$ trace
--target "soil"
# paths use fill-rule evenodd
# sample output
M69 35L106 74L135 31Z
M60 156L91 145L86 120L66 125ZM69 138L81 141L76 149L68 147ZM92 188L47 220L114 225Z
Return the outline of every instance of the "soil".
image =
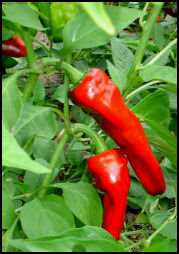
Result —
M50 75L46 74L42 74L41 73L40 78L45 85L52 85L61 83L62 79L62 71L59 70L59 74ZM50 44L48 38L44 32L38 31L35 37L37 38L35 39L37 39L43 43L44 43L48 48ZM34 41L33 43L34 47L34 49L38 48L39 46L39 44L38 43Z

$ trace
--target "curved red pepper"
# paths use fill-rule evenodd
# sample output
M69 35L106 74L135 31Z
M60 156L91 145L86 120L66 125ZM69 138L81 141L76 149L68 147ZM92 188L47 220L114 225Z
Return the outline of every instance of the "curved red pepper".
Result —
M153 195L162 194L166 188L165 182L162 170L149 145L145 134L140 122L134 113L128 109L117 87L101 69L94 68L87 74L79 85L73 91L69 93L72 100L75 104L81 107L86 112L95 118L101 128L109 134L116 142L127 156L136 174L143 185L148 192Z
M115 239L118 240L122 229L124 225L126 206L127 208L127 197L130 185L129 170L127 167L127 158L123 156L122 152L117 148L115 149L111 149L96 155L93 157L89 158L87 162L88 166L88 171L95 177L96 183L96 187L100 189L101 191L105 192L103 203L104 210L103 215L103 223L102 227L112 234Z
M11 38L5 41L2 41L2 54L7 56L19 58L20 57L25 57L26 55L26 50L24 41L19 37L17 35L13 35Z

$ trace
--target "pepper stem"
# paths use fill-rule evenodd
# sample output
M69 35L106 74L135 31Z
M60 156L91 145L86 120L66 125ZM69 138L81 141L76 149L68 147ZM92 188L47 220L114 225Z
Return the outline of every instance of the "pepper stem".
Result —
M100 153L105 151L108 150L108 149L103 140L96 132L89 127L85 125L77 123L78 124L74 124L72 130L72 134L74 134L78 132L82 132L86 134L92 138L95 144L96 148L96 153Z

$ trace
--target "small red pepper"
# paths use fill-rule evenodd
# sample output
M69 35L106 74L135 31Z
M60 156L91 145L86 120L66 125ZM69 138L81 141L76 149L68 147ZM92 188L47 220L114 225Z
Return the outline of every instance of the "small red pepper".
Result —
M103 223L102 227L106 230L113 235L113 237L117 240L119 239L120 233L124 225L125 215L127 204L127 197L130 185L129 170L127 167L127 159L118 148L115 149L107 150L92 157L88 159L87 163L88 167L88 171L95 177L96 183L96 187L100 189L101 191L105 192L103 203L104 212L103 213Z
M3 41L2 42L2 54L7 56L19 58L20 57L25 57L26 55L26 50L24 41L19 37L17 35L13 35L10 39Z
M101 128L113 138L127 156L129 161L140 181L148 192L153 195L162 194L166 188L165 182L162 170L149 145L145 134L140 122L134 113L128 109L117 87L101 69L93 68L84 78L80 84L71 92L69 94L74 103L82 108L85 112L94 117Z

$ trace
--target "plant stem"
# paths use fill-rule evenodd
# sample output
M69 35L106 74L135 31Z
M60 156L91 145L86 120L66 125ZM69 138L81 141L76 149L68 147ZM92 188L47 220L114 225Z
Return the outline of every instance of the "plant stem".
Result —
M71 124L69 114L69 98L68 94L69 88L69 79L67 75L68 74L65 74L64 79L64 119L65 127L68 133L70 133L71 129ZM68 63L72 62L71 61L71 55L72 54L68 55L67 60Z
M38 78L38 74L30 74L28 78L28 82L27 80L24 90L24 97L27 101L29 99L31 95L36 82Z
M122 233L120 236L120 240L121 238L124 242L125 240L125 243L129 243L133 244L133 242L124 235Z
M43 43L36 38L34 37L31 39L36 42L41 46L48 52L49 52L49 48Z
M146 208L148 203L149 203L150 199L150 195L148 194L147 193L147 197L143 206L141 213L145 213L144 212Z
M130 228L137 223L135 222L137 221L134 221L128 225L123 229L126 230Z
M143 29L140 40L139 39L139 44L137 49L133 60L127 77L128 79L125 90L123 95L125 99L127 95L129 90L134 84L132 83L134 80L136 76L138 69L139 68L145 52L146 47L152 31L157 19L158 14L159 14L162 7L164 3L162 2L153 2L154 7L151 13L150 14L148 19L143 27Z
M145 232L145 230L144 229L140 229L140 230L133 231L125 232L122 234L126 236L131 235L141 234ZM147 231L147 233L153 233L153 231Z
M51 111L56 113L63 119L64 119L64 115L62 111L56 108L50 108Z
M27 55L28 68L36 69L36 60L34 51L32 42L31 35L28 29L22 31L23 38L25 42ZM26 83L24 90L24 97L27 101L30 97L36 82L38 78L38 74L29 74L28 81Z
M52 55L53 44L53 40L51 38L50 42L49 55L50 58Z
M77 123L76 125L75 123L72 129L72 133L74 134L78 132L82 132L86 134L92 138L94 143L95 143L96 147L96 152L99 153L104 152L102 151L108 150L108 149L104 143L103 139L93 130L89 127L85 125Z
M176 210L174 213L170 215L164 223L154 232L153 233L145 242L145 245L148 246L149 246L152 240L168 223L171 223L171 221L176 215Z
M177 38L175 39L169 43L166 47L161 50L150 62L143 66L139 68L140 70L143 69L148 66L155 63L159 58L160 56L161 58L161 54L162 55L171 47L175 44L177 43Z
M62 70L64 70L66 73L71 79L74 84L78 84L78 83L83 77L83 73L82 73L75 68L71 65L63 61L61 64L61 66L60 66Z
M143 238L142 240L135 243L124 249L128 251L129 250L132 248L136 247L143 244L144 242Z
M64 133L60 140L60 141L54 154L53 155L53 156L50 163L49 167L51 170L51 172L47 174L46 175L43 181L42 185L43 186L41 187L46 186L51 183L50 182L50 181L55 169L57 162L59 159L60 155L62 152L67 141L69 137L69 136L65 130ZM38 197L40 198L44 196L46 193L46 189L42 189L39 193Z
M126 103L128 103L136 93L138 93L144 90L148 87L151 87L151 89L153 84L161 83L161 81L159 81L155 80L155 81L148 82L147 84L141 86L133 91L129 94L127 95L126 99Z
M145 16L147 9L149 5L149 2L146 2L145 6L144 6L142 15L139 19L139 23L142 28L144 27L143 18Z

